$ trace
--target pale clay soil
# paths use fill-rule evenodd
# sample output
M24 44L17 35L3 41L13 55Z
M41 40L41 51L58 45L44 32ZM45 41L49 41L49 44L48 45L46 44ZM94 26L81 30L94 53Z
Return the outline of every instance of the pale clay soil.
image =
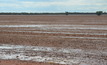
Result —
M38 16L12 15L0 15L0 49L0 65L42 65L55 65L59 64L70 65L107 65L107 16L88 16L83 15L75 16L54 16ZM18 48L18 49L22 50L17 52L17 46L8 50L7 47L9 45L18 45L31 47L29 50L24 47L22 48ZM38 52L36 47L36 50L32 50L35 49L31 46L39 46L44 48L40 50ZM53 49L54 46L56 50L48 51L44 47L52 49ZM15 58L6 58L7 55L7 57L9 56L10 53L13 57L15 54ZM26 58L26 54L27 55L27 59L26 59L21 60L20 56L23 56L23 58ZM34 53L32 58L32 54L29 55L29 53ZM39 60L42 58L43 62ZM60 50L59 51L61 52L54 52L56 51ZM38 59L37 57L39 56L40 57L42 57ZM70 51L66 48L69 48L71 51ZM80 50L82 51L77 51L77 49ZM19 55L18 57L17 59L17 54ZM43 60L44 59L48 60L47 61ZM74 49L75 51L74 53L73 51ZM3 43L4 45L4 46L2 45ZM66 52L64 51L65 49L66 51ZM53 60L56 59L56 61ZM9 46L8 48L10 48ZM63 48L63 52L62 50ZM9 54L8 53L9 51ZM25 55L22 55L23 54ZM50 59L47 59L48 58Z

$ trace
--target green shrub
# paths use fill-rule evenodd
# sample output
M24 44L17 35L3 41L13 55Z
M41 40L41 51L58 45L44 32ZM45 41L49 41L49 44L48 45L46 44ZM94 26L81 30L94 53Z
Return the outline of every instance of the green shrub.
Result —
M70 14L68 13L70 12L65 12L66 15Z
M98 11L95 13L99 16L102 15L103 12L102 11Z

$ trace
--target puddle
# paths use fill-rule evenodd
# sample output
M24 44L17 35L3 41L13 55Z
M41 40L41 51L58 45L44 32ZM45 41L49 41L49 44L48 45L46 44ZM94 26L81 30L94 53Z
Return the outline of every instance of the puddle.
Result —
M35 46L17 45L1 44L0 47L0 59L9 59L7 60L12 59L22 60L29 61L44 62L52 63L67 64L69 65L76 64L80 65L79 64L81 65L83 64L92 65L96 65L94 64L99 65L105 65L107 64L106 60L103 60L105 59L101 57L103 53L104 56L107 56L107 52L106 54L107 49L106 51L101 50L97 51L99 50L87 50L77 49L67 48L53 47L49 47ZM91 57L85 57L89 55Z
M105 25L0 25L0 27L37 27L45 30L48 29L86 29L99 30L107 30L107 26Z
M60 48L56 47L58 48L54 47L49 47L35 46L28 46L14 45L2 44L1 46L0 44L0 49L24 49L28 50L26 49L37 51L45 51L49 52L47 51L52 52L58 52L65 53L69 53L76 52L74 53L82 52L82 50L80 49L72 49L66 48L62 48L58 47Z
M52 34L50 33L55 34L76 34L89 35L107 35L107 33L76 33L64 32L50 32L38 31L14 31L4 30L0 31L3 32L24 32L37 33L41 33Z
M107 39L107 38L102 38L98 37L100 38L96 37L76 37L64 36L59 36L62 38L72 38L83 39Z

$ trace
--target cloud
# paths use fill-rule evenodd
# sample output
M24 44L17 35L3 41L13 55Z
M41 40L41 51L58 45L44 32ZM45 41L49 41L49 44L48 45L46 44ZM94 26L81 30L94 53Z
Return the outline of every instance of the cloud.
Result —
M0 11L5 11L6 8L6 10L9 9L13 9L14 12L16 8L16 11L20 10L21 12L21 10L24 11L44 11L42 12L47 11L91 11L102 10L107 11L106 9L107 7L107 3L106 5L107 1L105 0L90 0L92 1L88 0L2 0L4 1L0 1ZM85 9L87 10L84 10Z

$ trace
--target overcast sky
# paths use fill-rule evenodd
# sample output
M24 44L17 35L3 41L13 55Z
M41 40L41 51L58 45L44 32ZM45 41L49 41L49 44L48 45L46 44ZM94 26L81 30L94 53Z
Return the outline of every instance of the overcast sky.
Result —
M93 12L102 10L100 11L106 11L107 13L107 0L0 0L0 12L63 12L67 11L72 12Z

